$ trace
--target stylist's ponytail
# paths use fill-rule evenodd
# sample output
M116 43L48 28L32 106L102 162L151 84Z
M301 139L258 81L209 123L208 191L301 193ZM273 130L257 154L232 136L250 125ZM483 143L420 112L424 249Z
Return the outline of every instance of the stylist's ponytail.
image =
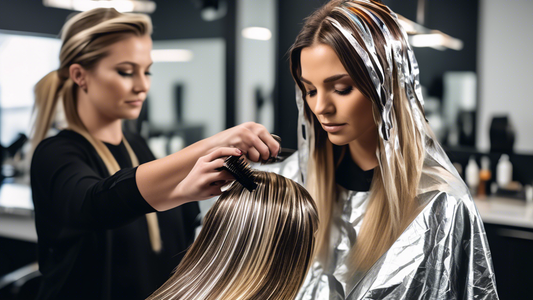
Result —
M52 71L42 78L36 85L34 90L35 94L34 117L34 123L32 127L32 148L34 149L39 143L39 142L45 138L52 124L55 117L57 104L60 90L62 89L63 81L59 78L58 71Z

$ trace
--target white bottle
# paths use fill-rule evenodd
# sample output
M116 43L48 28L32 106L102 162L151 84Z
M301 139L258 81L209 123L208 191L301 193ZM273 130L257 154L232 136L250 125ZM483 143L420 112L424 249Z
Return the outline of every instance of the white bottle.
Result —
M506 154L502 154L497 165L496 170L496 180L500 188L504 188L512 181L512 177L513 167L510 161L509 160L509 156Z
M479 183L479 168L473 156L470 158L465 170L465 180L471 191L473 193L475 192L477 187Z

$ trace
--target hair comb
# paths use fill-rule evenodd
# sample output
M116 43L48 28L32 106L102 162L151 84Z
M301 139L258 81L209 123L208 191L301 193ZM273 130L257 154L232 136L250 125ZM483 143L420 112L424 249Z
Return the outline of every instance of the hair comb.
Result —
M239 183L251 192L257 188L257 184L255 182L255 178L254 173L245 159L241 159L241 156L230 156L225 159L223 167L220 169L224 169L231 173Z
M272 156L266 160L261 160L262 165L263 164L268 164L280 162L292 155L295 151L295 150L290 149L281 147L281 138L275 134L271 134L273 138L277 141L280 146L279 152L278 152L276 156Z

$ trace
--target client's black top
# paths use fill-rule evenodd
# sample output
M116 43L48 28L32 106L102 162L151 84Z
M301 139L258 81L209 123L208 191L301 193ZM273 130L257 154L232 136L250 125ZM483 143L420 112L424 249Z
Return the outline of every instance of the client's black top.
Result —
M155 211L141 196L135 181L136 168L132 168L132 163L124 144L116 145L106 144L122 169L111 177L103 162L89 142L73 131L65 130L55 136L42 141L35 150L31 167L31 179L36 225L38 235L39 267L43 277L38 299L144 299L166 281L194 239L195 220L199 212L198 203L191 203L158 214L163 250L157 254L151 250L145 214ZM141 164L155 158L144 141L140 136L124 133Z
M336 170L335 175L336 183L349 190L362 192L371 190L370 189L374 172L374 169L364 171L353 161L349 152L348 152L343 155L342 161Z

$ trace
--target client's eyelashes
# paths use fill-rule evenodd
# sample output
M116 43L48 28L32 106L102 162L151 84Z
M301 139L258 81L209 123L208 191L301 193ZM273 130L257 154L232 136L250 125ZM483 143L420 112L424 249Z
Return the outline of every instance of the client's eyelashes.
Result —
M117 70L118 74L124 77L129 77L133 75L133 73L123 71L119 70Z
M347 88L343 90L335 90L335 94L336 93L340 95L347 95L351 93L353 89L354 88L350 86L350 87Z
M307 92L306 95L310 97L312 97L316 95L317 91L315 90L311 90Z
M353 90L353 86L352 88L351 86L347 88L342 90L334 90L335 93L341 95L346 95L350 94ZM317 91L315 90L311 90L306 92L306 96L311 97L315 96L317 93Z

